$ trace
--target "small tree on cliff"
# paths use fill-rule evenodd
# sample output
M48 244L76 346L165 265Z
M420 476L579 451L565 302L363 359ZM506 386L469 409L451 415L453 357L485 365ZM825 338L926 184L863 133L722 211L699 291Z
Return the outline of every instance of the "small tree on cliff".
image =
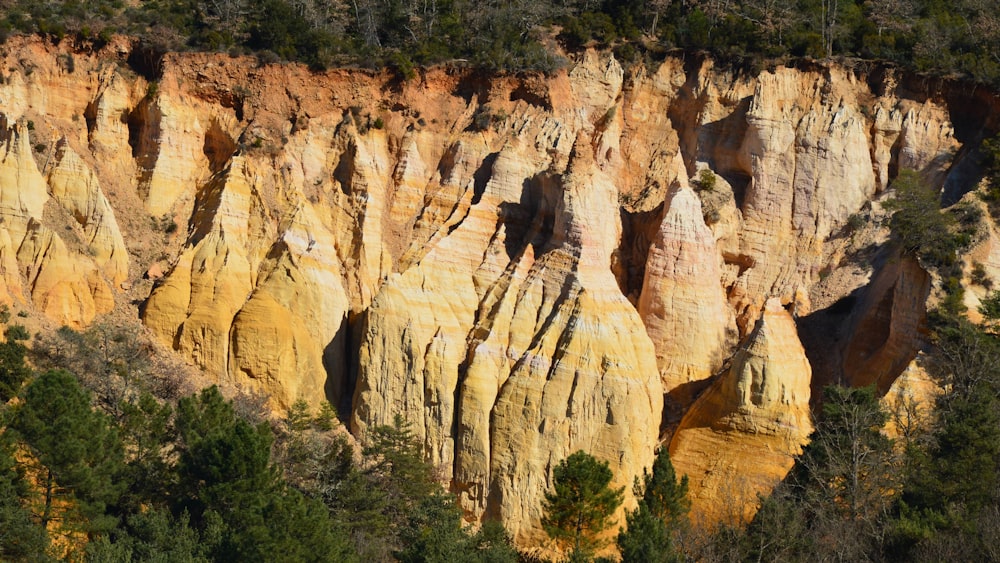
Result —
M634 486L635 496L640 499L638 507L626 515L627 529L620 532L616 541L624 563L670 563L684 560L683 555L674 547L673 536L677 530L685 525L691 502L687 497L688 480L686 475L678 482L666 448L660 448L651 472L645 472L641 482L637 476Z
M572 560L590 555L606 543L599 535L614 524L611 516L622 503L624 487L614 489L609 486L613 476L607 462L601 462L583 451L577 451L561 462L553 471L554 489L546 494L543 504L544 514L542 521L543 528L561 550L570 550Z

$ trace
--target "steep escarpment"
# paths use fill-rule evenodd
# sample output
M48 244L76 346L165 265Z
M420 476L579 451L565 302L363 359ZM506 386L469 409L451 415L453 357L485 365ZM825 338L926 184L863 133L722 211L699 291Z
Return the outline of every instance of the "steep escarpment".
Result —
M548 76L491 76L461 68L425 68L412 81L356 69L313 73L302 67L210 54L165 54L148 80L128 67L129 41L117 40L98 52L20 38L4 44L0 134L0 300L58 325L84 326L106 312L140 319L154 337L212 378L263 393L277 410L298 400L332 402L358 438L402 415L472 523L499 517L524 547L542 543L540 500L559 461L580 448L610 463L617 484L626 486L651 463L656 445L668 442L679 470L692 476L695 510L707 520L721 517L726 485L748 483L735 511L741 515L786 472L810 431L809 390L837 380L889 389L921 348L925 306L937 282L914 261L881 258L888 232L873 221L857 234L901 168L918 169L932 182L968 192L975 180L974 145L994 128L994 116L957 126L952 113L964 96L958 89L921 90L890 72L867 77L829 64L737 76L707 60L670 58L654 69L625 69L611 56L588 52L571 69ZM875 251L858 253L862 238Z

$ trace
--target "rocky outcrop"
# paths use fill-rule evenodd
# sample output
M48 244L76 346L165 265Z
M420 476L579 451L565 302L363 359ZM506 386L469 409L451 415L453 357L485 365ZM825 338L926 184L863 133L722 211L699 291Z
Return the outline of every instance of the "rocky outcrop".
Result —
M757 495L769 493L791 468L813 429L809 407L811 367L796 333L795 322L777 299L770 299L751 333L732 358L730 368L694 404L681 422L670 444L670 455L677 472L689 477L693 519L706 526L722 521L731 524L749 521L757 507Z
M402 414L472 522L501 517L522 545L540 544L540 500L560 459L581 448L609 462L626 491L676 424L674 464L690 473L698 511L712 519L738 475L749 482L734 511L785 472L808 431L809 365L802 353L792 315L808 316L812 291L844 256L830 250L853 216L881 195L900 167L916 168L940 182L969 132L956 132L947 109L961 104L931 92L909 92L890 70L873 77L821 63L737 77L705 60L668 58L656 69L626 69L610 55L587 51L570 69L547 76L493 76L458 68L428 68L412 81L360 70L311 71L296 65L259 65L256 60L205 53L167 54L153 64L130 67L131 42L118 37L99 52L17 37L0 51L0 113L7 117L0 130L0 300L55 324L85 325L114 307L118 320L137 316L153 335L207 375L265 394L277 410L299 399L334 402L359 437ZM843 323L834 370L863 385L875 374L884 391L912 359L931 282L916 263L900 261L879 271ZM822 303L832 307L865 280L848 288L825 284Z
M64 143L58 149L54 166L48 176L49 189L52 196L76 221L83 230L88 254L92 256L104 275L115 287L128 279L128 252L113 210L102 190L96 175L71 148Z
M877 385L881 394L887 392L895 379L916 356L922 347L927 334L926 303L931 291L931 278L912 257L895 256L886 263L869 285L861 302L857 307L842 358L842 370L844 382L853 386Z
M688 185L681 166L681 178L670 191L664 204L666 211L650 248L638 311L654 344L664 391L672 394L679 406L688 407L693 397L692 385L707 379L716 373L729 353L731 336L735 336L735 322L722 285L721 257L713 233L704 222L701 204L696 194Z
M5 232L0 241L0 264L3 268L4 301L9 304L24 297L24 292L28 291L35 306L49 318L60 324L77 327L88 324L99 314L109 312L113 306L113 296L97 265L89 254L71 250L59 234L46 224L51 214L72 213L80 207L92 206L99 217L111 212L97 186L84 187L74 200L59 174L50 179L56 201L50 201L49 190L33 156L29 130L25 123L9 128L5 121L0 121L0 140L3 144L0 157L0 216ZM101 220L88 215L82 222L90 221L96 239L100 227L93 224ZM103 239L92 247L99 258ZM113 234L105 237L113 247ZM110 251L103 263L110 262ZM120 260L111 270L121 266ZM123 244L117 251L124 252Z

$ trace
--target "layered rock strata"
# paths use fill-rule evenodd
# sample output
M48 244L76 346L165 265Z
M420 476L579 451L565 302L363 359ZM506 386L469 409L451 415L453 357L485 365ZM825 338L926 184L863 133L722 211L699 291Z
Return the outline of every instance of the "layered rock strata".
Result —
M955 129L948 112L967 93L910 90L890 72L868 77L830 65L736 76L705 61L669 58L653 70L625 69L611 56L587 52L570 69L547 76L493 76L456 68L425 68L414 81L352 69L315 73L296 65L259 65L256 60L215 54L167 54L145 62L122 37L95 52L84 46L15 38L0 50L0 220L0 301L59 324L82 327L109 310L141 320L153 335L216 381L230 381L264 394L279 411L297 400L335 402L358 437L402 414L472 522L501 517L522 546L541 543L540 500L560 459L581 448L609 462L627 492L673 424L681 421L671 447L678 466L694 477L693 491L700 514L718 515L725 482L740 472L756 492L781 476L808 432L808 366L789 313L810 314L809 292L840 262L829 246L843 237L850 218L885 190L898 168L920 168L934 182L959 182L948 166L981 132ZM842 372L861 385L875 372L884 391L911 360L931 282L917 264L901 262L878 273L848 322L856 334L844 347ZM827 288L831 303L856 288ZM664 396L675 409L664 418Z

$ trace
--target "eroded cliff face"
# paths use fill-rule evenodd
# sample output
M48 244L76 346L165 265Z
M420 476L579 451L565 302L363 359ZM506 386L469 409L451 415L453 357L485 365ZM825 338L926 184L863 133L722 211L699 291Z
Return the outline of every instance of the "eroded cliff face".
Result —
M811 368L797 333L794 320L777 299L771 298L753 329L734 355L730 366L694 404L683 418L670 443L670 454L677 473L688 475L694 522L735 522L748 521L756 510L758 494L767 494L789 472L813 428L809 409Z
M854 242L847 221L880 197L899 168L916 168L943 185L956 155L985 132L970 128L959 142L949 109L958 94L900 86L895 75L865 76L833 66L768 71L756 76L735 76L701 60L668 59L656 69L625 71L611 56L588 53L571 69L551 76L488 76L466 69L429 68L405 83L388 74L345 69L314 74L296 65L258 65L255 60L207 54L149 55L120 38L99 52L17 38L3 45L0 98L0 301L39 313L56 325L85 326L105 311L136 315L154 336L212 377L265 393L277 410L296 400L332 401L357 437L402 414L472 522L500 517L523 547L542 544L540 501L558 461L581 448L609 462L625 492L667 439L679 471L691 475L696 512L718 519L726 483L747 482L738 510L784 475L810 432L809 387L836 380L889 386L917 354L932 279L914 262L882 260L842 276L844 257ZM854 292L863 294L837 315L831 305ZM871 228L873 245L885 243L885 229Z

